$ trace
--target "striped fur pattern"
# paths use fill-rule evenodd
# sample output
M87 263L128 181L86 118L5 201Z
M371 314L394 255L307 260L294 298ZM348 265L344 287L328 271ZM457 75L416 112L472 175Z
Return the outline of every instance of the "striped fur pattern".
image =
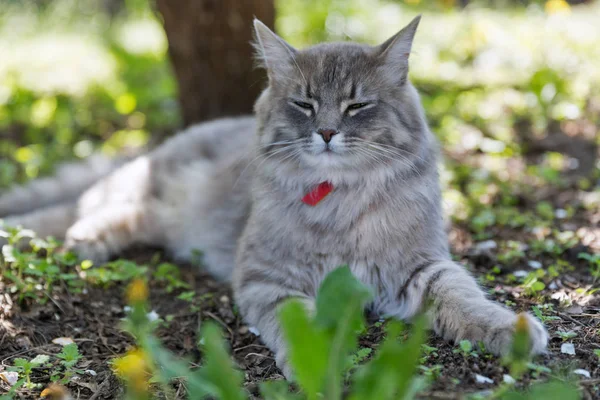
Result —
M66 244L84 257L101 263L136 242L163 246L177 258L188 259L194 250L202 250L206 267L216 278L232 281L236 301L246 321L260 330L262 339L275 352L278 365L290 376L284 343L276 320L278 304L291 297L302 299L308 309L313 309L316 291L327 273L346 263L358 279L372 288L376 296L369 308L381 315L409 319L428 305L434 331L448 340L483 341L489 351L500 355L509 348L517 315L488 298L465 269L451 260L441 212L441 195L437 170L438 148L428 128L417 92L407 78L408 60L418 18L380 47L349 43L327 43L297 51L256 20L257 56L269 74L269 84L255 105L256 117L223 119L191 127L153 151L121 167L85 190L79 185L62 199L56 194L51 204L15 205L15 192L27 199L27 187L0 196L0 213L10 224L22 224L39 232L66 238ZM540 322L528 315L533 353L544 352L549 337ZM315 207L302 203L301 198L322 182L332 183L334 190ZM74 204L72 191L84 191ZM336 132L327 141L323 129Z

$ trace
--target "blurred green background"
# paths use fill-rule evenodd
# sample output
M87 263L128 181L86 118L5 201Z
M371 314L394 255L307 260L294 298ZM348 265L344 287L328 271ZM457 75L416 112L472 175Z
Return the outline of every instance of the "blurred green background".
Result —
M443 177L446 187L445 206L456 221L467 221L472 231L482 237L489 236L488 227L499 225L517 227L554 219L556 207L565 215L573 215L577 206L590 211L600 204L600 166L598 162L600 93L600 3L596 1L536 1L314 0L278 0L276 30L293 45L302 46L326 40L353 40L375 43L385 40L418 13L424 14L411 59L411 77L422 94L431 127L442 142L446 158ZM176 98L177 86L167 58L167 42L159 17L147 0L75 0L31 1L3 0L0 9L0 189L49 173L59 161L85 158L97 150L113 154L145 146L152 137L161 136L182 126ZM562 204L557 194L566 189L575 190L581 202Z

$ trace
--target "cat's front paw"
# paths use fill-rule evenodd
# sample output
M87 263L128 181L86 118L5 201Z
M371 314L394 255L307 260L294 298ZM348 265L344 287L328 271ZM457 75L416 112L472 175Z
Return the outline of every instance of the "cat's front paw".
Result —
M287 356L287 351L284 349L280 349L275 355L275 363L283 375L288 381L292 381L294 378L294 372L291 365L290 366L290 361Z
M510 318L499 320L493 325L488 328L483 341L487 350L496 355L505 355L510 351L516 327L517 315L511 312ZM545 353L548 341L548 335L546 330L539 320L527 313L522 313L527 322L527 327L530 339L531 347L531 355Z
M111 253L110 248L104 240L91 229L82 225L76 224L67 231L67 232L64 244L65 249L74 252L80 260L88 260L92 261L94 265L98 266L106 262L110 259Z

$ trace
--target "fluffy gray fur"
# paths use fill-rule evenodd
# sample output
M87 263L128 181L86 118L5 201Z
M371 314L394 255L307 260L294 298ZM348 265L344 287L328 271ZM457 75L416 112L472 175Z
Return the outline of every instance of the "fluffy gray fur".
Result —
M9 224L21 224L42 233L66 237L66 244L84 257L101 263L135 242L161 245L181 259L189 258L195 248L203 251L206 268L217 278L232 281L236 301L247 322L260 330L264 342L275 352L278 365L289 375L285 348L276 319L277 306L285 299L296 296L312 309L317 289L328 271L347 263L356 277L373 289L377 296L369 308L382 315L409 319L421 310L428 298L433 302L430 311L434 331L448 340L483 341L489 351L499 354L508 350L514 330L515 313L489 300L464 268L451 260L440 207L441 196L437 168L437 143L428 128L417 92L407 78L409 54L419 18L378 47L350 43L327 43L297 51L259 22L255 22L259 59L268 72L269 84L255 105L256 117L219 120L191 127L148 154L126 164L85 191L74 208L68 201L6 218ZM39 184L35 183L0 196L0 213L24 212L27 202L15 202ZM528 314L533 353L544 352L548 336L541 323ZM331 182L334 191L313 208L300 200L321 182ZM44 185L44 194L59 200L65 189ZM323 129L337 132L327 144L319 133Z

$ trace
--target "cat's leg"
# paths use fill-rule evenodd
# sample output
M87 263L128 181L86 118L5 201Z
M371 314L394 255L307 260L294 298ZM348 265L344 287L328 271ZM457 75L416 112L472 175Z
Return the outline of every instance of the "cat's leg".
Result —
M154 226L156 222L143 204L118 204L108 205L80 219L68 229L65 242L65 247L73 251L82 259L88 259L98 264L108 261L113 256L119 253L134 243L154 244L158 241L157 232L161 232Z
M287 268L279 266L268 266L259 262L254 263L250 259L237 264L233 282L235 300L246 322L259 330L262 341L275 353L276 363L286 377L290 377L292 373L288 362L286 348L277 317L278 306L285 300L291 298L297 298L304 302L308 311L312 313L315 307L314 296L307 294L312 291L308 289L306 281L293 272L294 268Z
M399 316L404 318L412 316L428 304L435 332L447 340L456 342L461 340L482 341L488 351L497 355L504 354L509 351L515 329L517 316L514 312L487 298L472 276L461 266L451 261L438 261L440 262L424 263L416 267L404 282L397 295L402 310ZM531 354L538 354L545 351L548 339L546 331L541 323L530 315L526 313L531 341Z

